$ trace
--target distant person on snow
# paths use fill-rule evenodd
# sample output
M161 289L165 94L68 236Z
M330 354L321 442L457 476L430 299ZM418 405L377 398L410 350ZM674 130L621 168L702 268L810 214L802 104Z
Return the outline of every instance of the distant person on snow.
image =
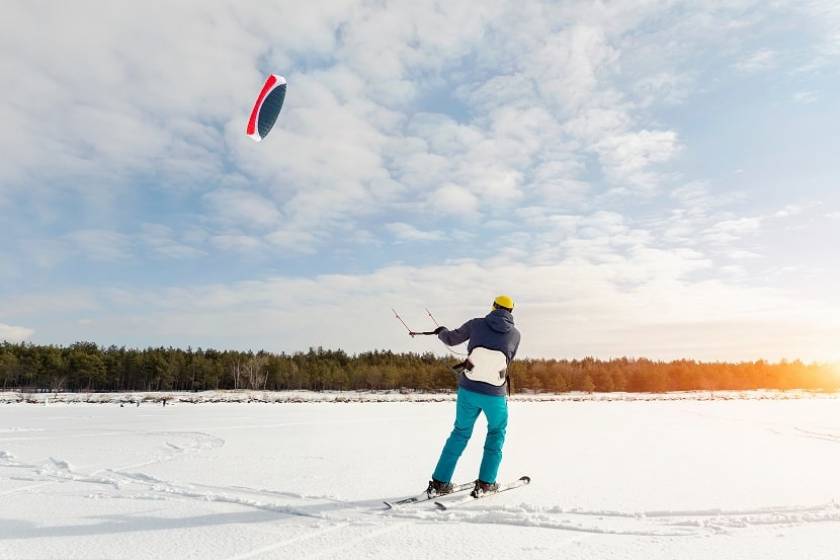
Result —
M507 401L508 383L507 368L514 358L519 346L521 335L515 327L512 314L514 303L510 296L502 295L495 298L492 311L485 317L472 319L457 329L451 330L439 326L434 332L445 345L454 346L469 340L467 360L454 368L459 377L454 428L446 442L426 492L430 497L447 494L453 491L452 477L457 463L472 434L474 425L481 411L487 416L488 428L483 457L473 494L492 492L498 490L497 475L502 457L502 451L508 419Z

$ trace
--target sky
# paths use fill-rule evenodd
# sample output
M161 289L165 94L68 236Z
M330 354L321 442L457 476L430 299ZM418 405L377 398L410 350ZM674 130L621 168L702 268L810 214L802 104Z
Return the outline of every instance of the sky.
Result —
M618 357L713 360L840 360L840 183L840 107L840 6L833 0L426 2L327 1L254 3L206 1L124 3L4 1L0 54L0 273L0 339L52 345L88 340L102 345L204 347L292 352L318 346L357 352L376 349L447 352L431 338L411 339L393 315L392 307L417 331L433 327L425 308L449 328L487 312L496 294L511 294L523 339L519 355L537 358ZM289 80L285 104L275 129L257 144L244 135L250 109L267 74L281 74Z

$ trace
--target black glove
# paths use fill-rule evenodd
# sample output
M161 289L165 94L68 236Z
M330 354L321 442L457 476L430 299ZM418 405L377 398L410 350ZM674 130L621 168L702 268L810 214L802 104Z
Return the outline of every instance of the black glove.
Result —
M451 367L456 374L460 374L473 369L473 365L468 359L463 362Z
M448 329L445 328L447 327L442 326L438 326L433 332L432 330L433 334L437 335L441 332Z

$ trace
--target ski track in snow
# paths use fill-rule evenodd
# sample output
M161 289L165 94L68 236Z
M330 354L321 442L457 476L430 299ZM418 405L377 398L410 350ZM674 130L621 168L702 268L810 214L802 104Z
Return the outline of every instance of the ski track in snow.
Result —
M288 539L278 541L269 545L263 546L244 553L238 554L224 560L245 560L252 557L264 554L305 541L316 539L331 533L345 528L351 524L348 523L339 523L341 524L332 525L324 529L307 533Z
M100 468L88 474L75 471L66 460L50 457L38 464L27 464L19 462L11 453L0 450L0 467L12 467L29 471L28 474L9 477L10 479L37 482L36 484L0 492L0 496L31 490L55 483L71 481L110 485L119 488L119 481L113 476L103 475L99 473L109 473L116 475L133 468L140 468L172 460L186 454L199 452L205 449L211 449L224 445L224 439L200 432L146 432L145 435L189 439L185 445L178 445L164 440L164 447L161 453L149 460L122 466L117 468Z
M835 500L809 505L745 508L671 509L628 511L517 503L517 493L539 492L540 481L512 491L508 498L491 497L487 500L438 512L432 502L402 506L387 511L381 504L383 499L398 499L405 496L375 496L362 500L351 500L333 495L307 494L284 489L231 485L227 486L166 479L143 472L143 468L198 454L225 446L225 439L208 433L195 431L116 431L58 435L37 435L44 429L17 427L1 429L0 434L18 434L27 440L26 433L35 432L32 438L85 437L126 434L154 439L156 443L152 456L145 460L115 467L101 467L89 472L56 455L28 461L9 451L0 449L0 478L33 483L0 492L0 497L15 494L50 494L46 487L56 484L70 484L70 495L92 500L169 501L208 505L219 504L279 514L276 523L311 523L298 529L280 531L277 540L241 550L222 560L245 560L257 557L268 557L304 546L307 558L341 558L352 548L413 525L448 526L465 524L489 527L516 527L589 535L621 536L657 539L701 539L712 536L736 536L740 533L761 528L778 529L840 522L840 503ZM840 435L822 426L808 428L780 421L730 417L692 410L685 412L722 423L735 422L771 432L774 436L821 440L830 443L840 443ZM312 425L320 422L255 423L260 428L296 425ZM213 428L219 431L238 429L239 424ZM0 441L20 441L15 437Z
M629 512L586 510L577 508L539 507L523 504L518 506L472 507L449 510L443 512L419 510L410 512L409 506L393 510L390 515L400 518L412 518L429 522L464 523L507 525L598 534L657 537L701 537L710 534L727 533L756 526L786 526L840 521L840 504L831 502L823 505L794 507L777 507L726 511L722 510Z
M41 428L17 427L8 427L6 428L0 428L0 434L11 433L39 432L45 431L45 429Z
M840 522L840 505L835 500L821 505L728 510L672 510L628 512L574 508L502 505L477 507L470 505L440 512L428 504L399 506L392 510L383 510L378 499L352 502L331 496L307 495L293 492L236 485L223 487L196 483L180 483L129 470L160 463L187 454L224 445L221 438L198 432L148 432L147 436L192 437L187 443L164 442L165 453L147 461L115 468L102 468L87 474L76 471L69 462L52 456L38 464L23 464L11 453L0 449L0 468L16 469L23 473L7 478L39 483L0 493L2 495L30 491L50 484L72 482L109 486L114 492L87 493L86 498L97 499L169 500L175 499L231 504L296 517L310 518L330 523L326 528L294 537L232 557L226 560L242 560L353 525L370 525L371 517L389 524L309 557L316 557L337 552L354 544L418 521L426 523L504 525L598 534L655 537L700 537L712 533L726 533L755 526L789 526L809 523ZM838 442L840 438L834 434L814 432L794 427L801 435ZM272 497L295 501L294 503L271 501Z
M387 530L393 530L412 521L431 523L462 523L518 526L587 533L659 537L694 537L763 525L788 526L798 524L840 521L840 504L833 502L816 506L784 507L735 510L654 511L628 512L574 508L500 505L478 507L470 505L441 512L426 504L402 506L389 511L382 510L378 500L359 502L343 501L332 496L314 496L285 491L234 486L226 487L168 481L140 472L130 472L129 469L155 464L192 451L221 445L220 438L199 434L207 439L183 446L168 441L164 444L174 452L171 456L113 469L100 469L89 474L76 472L67 461L52 457L38 465L23 464L7 451L0 451L0 466L24 470L29 473L11 478L17 480L40 481L38 485L8 491L3 494L29 490L52 483L74 482L109 486L117 493L88 493L87 498L102 499L167 500L175 499L225 503L297 517L310 518L334 523L329 529L351 525L365 525L374 517L384 521L391 519L401 521L388 524ZM272 498L285 498L296 503L271 501ZM381 531L375 531L361 539L370 538ZM315 538L316 533L305 538Z
M840 521L840 505L836 502L810 506L723 510L670 510L629 512L527 505L469 505L440 512L429 504L403 506L383 511L379 500L349 501L330 496L308 495L287 491L241 486L218 486L164 480L133 469L155 464L189 453L223 445L223 440L206 434L191 432L149 432L164 437L193 436L191 442L176 444L171 441L163 442L169 453L144 462L112 469L102 468L87 474L75 470L67 461L53 457L36 464L21 463L12 453L0 450L0 466L21 472L9 479L32 481L38 484L8 491L2 494L31 491L49 484L71 482L107 486L109 491L88 492L84 496L90 499L167 500L191 500L209 503L229 504L299 518L307 518L328 523L327 527L234 556L227 560L242 560L302 541L319 538L322 534L353 526L364 527L378 520L377 528L315 553L311 557L337 554L343 549L415 522L448 524L459 523L514 526L594 534L651 537L701 537L711 534L723 534L758 526L787 526Z
M87 494L88 498L136 499L159 500L176 498L233 504L292 516L327 519L321 512L311 513L289 505L258 499L245 498L243 494L264 497L281 497L304 501L316 501L344 503L331 496L315 496L264 489L256 489L243 486L220 487L201 484L183 484L163 480L141 472L130 472L130 470L173 460L184 455L223 446L225 441L221 438L199 432L146 432L146 436L161 436L165 438L186 438L186 442L174 443L168 439L163 442L161 453L153 459L116 468L100 468L88 474L76 471L69 462L52 456L37 464L20 463L13 454L0 449L0 468L4 467L20 469L24 473L8 477L12 480L37 482L37 484L16 488L0 493L4 495L30 491L55 483L72 482L111 486L118 493L103 493Z
M193 436L188 444L163 443L171 453L140 463L112 469L99 469L88 474L75 471L67 461L52 457L38 464L21 463L12 453L0 450L0 467L17 469L24 472L9 479L32 481L38 484L4 492L0 495L33 490L52 483L73 482L108 486L117 492L88 493L86 497L96 499L170 500L175 499L225 503L297 517L309 518L330 522L329 531L352 525L367 525L372 517L383 521L394 520L387 527L346 542L346 546L415 521L430 523L462 523L518 526L587 533L657 537L695 537L757 526L784 526L840 521L840 504L834 501L822 505L729 510L673 510L628 512L574 508L500 505L478 507L471 505L440 512L428 504L403 506L384 511L377 500L358 502L347 501L331 496L307 495L294 492L234 485L226 487L168 481L143 473L129 470L173 459L184 454L223 445L223 440L206 434L191 432L149 432L149 435L174 436ZM320 533L308 533L264 548L266 552L286 544L317 537ZM293 500L294 504L272 501L272 497ZM228 560L237 560L251 557L246 554ZM340 548L331 548L326 552L338 552ZM834 434L816 434L822 438ZM827 437L832 441L838 441L837 437Z

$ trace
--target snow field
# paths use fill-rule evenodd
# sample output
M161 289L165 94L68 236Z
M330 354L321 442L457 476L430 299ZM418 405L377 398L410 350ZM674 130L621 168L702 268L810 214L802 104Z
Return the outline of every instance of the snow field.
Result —
M833 398L798 399L511 402L511 420L500 479L531 475L532 485L445 512L436 511L430 502L386 512L382 499L396 499L423 490L454 418L454 402L360 402L287 404L233 403L120 406L113 404L0 405L0 559L196 558L226 560L253 558L555 558L837 558L840 547L840 486L836 483L840 454L840 403ZM454 478L458 481L475 479L485 431L481 418Z

